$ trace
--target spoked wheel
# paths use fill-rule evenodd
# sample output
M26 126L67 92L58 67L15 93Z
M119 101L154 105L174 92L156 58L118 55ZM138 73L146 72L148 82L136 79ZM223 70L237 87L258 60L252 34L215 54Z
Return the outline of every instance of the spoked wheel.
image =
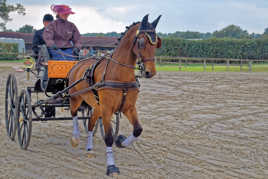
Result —
M32 114L31 97L29 92L25 90L22 90L18 102L17 124L18 134L18 140L21 147L21 148L26 150L29 145L31 137L32 129Z
M12 140L14 140L16 133L16 127L17 127L15 122L16 116L16 112L17 94L17 84L15 76L12 74L11 73L8 77L6 85L5 104L5 116L6 128L8 137Z
M90 121L92 114L92 110L93 110L92 108L88 106L87 108L86 106L86 108L82 110L82 117L86 117L88 118L83 120L83 124L86 134L88 134L88 124ZM99 124L98 120L97 120L94 127L93 132L93 137L97 131L98 127L98 122Z
M119 129L119 124L121 116L121 114L120 113L116 113L112 116L111 123L112 129L112 133L114 141L115 141L118 135ZM101 118L97 121L99 121L100 129L103 140L105 140L105 133L103 123Z

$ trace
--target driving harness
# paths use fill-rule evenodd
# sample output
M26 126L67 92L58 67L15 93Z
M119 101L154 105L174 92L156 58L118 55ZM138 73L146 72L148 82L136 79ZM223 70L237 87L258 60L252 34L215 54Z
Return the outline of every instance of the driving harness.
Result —
M110 62L112 62L127 68L136 69L136 67L131 65L121 63L111 57L102 57L101 59L97 59L96 63L92 64L85 72L82 78L73 83L72 85L67 88L69 89L71 88L83 80L87 80L87 83L88 81L90 87L81 90L68 95L70 97L72 97L86 92L91 91L93 92L95 96L97 101L99 101L98 95L97 91L101 89L109 89L122 90L123 97L119 108L117 112L122 112L122 109L124 105L128 91L131 90L139 89L140 88L140 84L137 78L136 77L136 81L131 82L109 81L105 80L106 72L107 72L107 68ZM156 44L158 39L157 38L156 34L152 37L154 31L150 30L138 30L136 34L135 41L134 39L133 45L133 47L137 41L138 49L144 49L145 47L145 40L142 36L142 38L138 39L139 34L144 33L148 38L150 43L154 45ZM96 69L103 61L107 60L106 62L104 71L102 75L102 80L99 82L95 83L94 78L94 74ZM137 64L142 64L147 61L152 61L156 60L154 58L148 59L143 58L140 52L139 53L135 55L141 60L137 62L139 63ZM140 70L144 70L144 68L139 68Z

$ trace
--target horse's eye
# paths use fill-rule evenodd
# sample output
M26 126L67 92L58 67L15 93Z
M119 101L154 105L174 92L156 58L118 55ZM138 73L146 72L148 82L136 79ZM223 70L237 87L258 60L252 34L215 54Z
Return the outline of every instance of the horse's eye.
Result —
M142 38L139 38L137 41L139 50L140 49L146 48L145 47L145 40L142 36Z

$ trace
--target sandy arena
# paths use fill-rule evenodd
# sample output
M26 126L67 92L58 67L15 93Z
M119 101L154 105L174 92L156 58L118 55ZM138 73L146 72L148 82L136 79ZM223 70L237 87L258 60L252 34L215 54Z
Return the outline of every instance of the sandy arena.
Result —
M125 149L114 148L116 163L121 172L119 178L159 178L182 179L193 178L197 179L222 178L268 178L268 73L247 73L229 72L209 73L203 72L199 73L181 72L160 72L152 79L141 79L142 85L137 106L140 120L144 130L141 137L132 147ZM18 142L12 142L6 135L4 120L4 105L5 85L8 74L13 71L16 75L19 86L19 91L26 86L34 83L26 81L26 73L16 72L11 68L7 68L1 63L0 68L0 165L0 178L6 179L15 178L36 178L40 179L53 178L110 178L106 176L105 145L98 131L97 135L94 140L94 151L89 155L85 149L87 137L81 124L80 130L82 135L80 145L76 148L72 148L69 141L72 133L72 121L54 122L34 122L31 141L28 151L21 150ZM132 131L132 127L124 117L120 125L120 134L129 135Z

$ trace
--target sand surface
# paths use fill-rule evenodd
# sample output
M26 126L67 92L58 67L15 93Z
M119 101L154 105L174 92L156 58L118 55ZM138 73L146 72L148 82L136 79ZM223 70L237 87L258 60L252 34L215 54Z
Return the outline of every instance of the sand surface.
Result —
M198 179L219 178L268 178L268 73L216 73L160 72L152 79L142 79L139 99L137 105L139 116L144 131L139 139L132 147L125 149L114 148L116 163L121 172L119 178L168 178L172 179L181 178L194 178ZM94 138L94 150L89 157L85 149L87 137L81 124L81 142L78 148L72 148L69 141L72 131L72 121L52 122L33 122L32 140L27 151L21 150L17 141L13 142L6 136L4 120L4 107L5 83L9 72L15 73L19 86L19 91L28 85L32 85L34 80L26 82L26 74L14 71L14 68L4 68L5 64L0 66L0 178L40 178L106 178L105 145L99 133ZM120 122L120 133L126 135L132 133L132 127L124 117Z

